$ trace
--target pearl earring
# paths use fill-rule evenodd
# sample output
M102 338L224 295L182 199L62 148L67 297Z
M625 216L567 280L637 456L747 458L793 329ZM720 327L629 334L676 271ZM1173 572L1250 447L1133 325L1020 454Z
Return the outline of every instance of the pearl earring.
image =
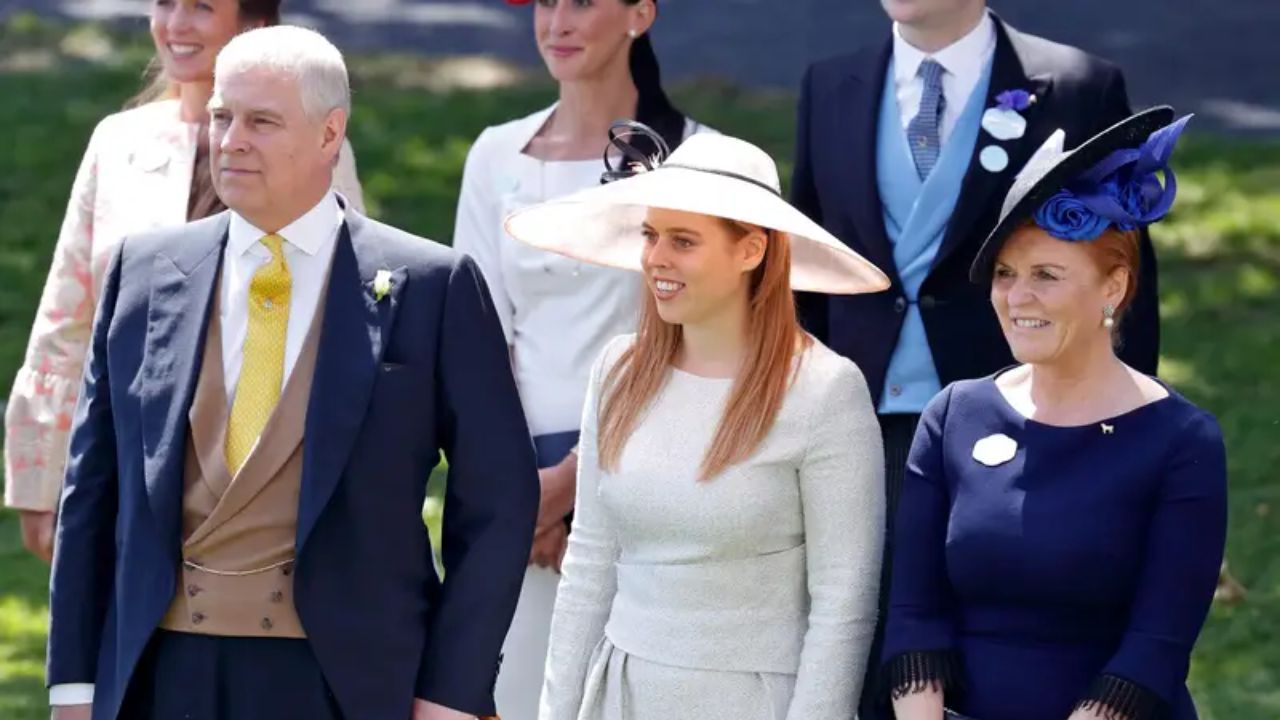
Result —
M1108 304L1103 306L1103 327L1109 330L1113 328L1115 324L1114 313L1115 315L1115 309L1113 305Z
M633 39L637 38L638 34L636 30L631 28L628 32L628 36L632 39Z

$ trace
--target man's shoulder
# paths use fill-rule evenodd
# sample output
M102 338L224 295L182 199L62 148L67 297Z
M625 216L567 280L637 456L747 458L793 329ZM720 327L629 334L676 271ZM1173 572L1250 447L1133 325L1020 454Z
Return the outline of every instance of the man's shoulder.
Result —
M185 280L199 269L217 261L228 219L225 212L195 222L137 233L124 237L117 248L118 257L113 259L107 289L114 293L113 317L118 322L145 317L149 310L151 296L158 283L169 284L174 288L187 286Z
M443 244L366 216L361 216L359 231L376 239L378 250L382 253L384 262L397 267L403 267L412 274L417 274L443 271L449 273L465 256L460 252Z
M829 57L813 62L809 67L807 73L810 85L823 86L841 81L850 76L864 74L882 62L886 49L886 41L881 40L866 45L854 51Z
M1031 66L1025 68L1030 75L1044 74L1052 76L1056 82L1079 83L1095 83L1107 81L1120 73L1119 68L1112 62L1077 47L1006 27L1011 41L1024 62Z
M181 269L188 272L206 256L220 249L222 237L226 233L229 222L229 213L225 211L208 217L180 225L150 230L130 235L124 238L121 248L122 262L121 273L138 272L149 272L157 256L166 257Z

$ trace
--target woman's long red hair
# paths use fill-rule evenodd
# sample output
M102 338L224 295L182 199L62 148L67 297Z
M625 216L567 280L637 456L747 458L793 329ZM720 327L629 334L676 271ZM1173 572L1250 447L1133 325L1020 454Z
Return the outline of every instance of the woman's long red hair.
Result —
M750 276L747 354L737 374L725 412L701 465L700 479L707 480L750 456L765 438L777 417L798 365L794 360L797 350L811 342L798 323L790 281L791 250L789 237L768 229L764 259ZM627 349L606 376L599 419L599 457L602 468L616 471L624 446L641 417L668 378L682 340L682 326L662 321L651 293L646 293L635 343ZM725 219L739 240L756 228Z

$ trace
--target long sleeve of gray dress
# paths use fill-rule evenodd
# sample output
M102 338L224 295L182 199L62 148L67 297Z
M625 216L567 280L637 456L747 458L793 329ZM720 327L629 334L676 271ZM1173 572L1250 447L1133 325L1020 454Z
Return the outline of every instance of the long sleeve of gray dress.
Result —
M598 403L606 362L621 340L615 339L605 348L592 370L584 405L580 436L574 522L562 568L562 577L555 604L539 718L543 720L577 720L590 655L602 637L616 587L615 563L619 552L616 536L599 504L598 489L600 474L597 447Z
M810 608L795 690L787 717L791 720L820 717L852 718L859 697L876 624L885 509L882 439L865 381L853 363L840 363L828 395L814 407L809 446L800 468Z

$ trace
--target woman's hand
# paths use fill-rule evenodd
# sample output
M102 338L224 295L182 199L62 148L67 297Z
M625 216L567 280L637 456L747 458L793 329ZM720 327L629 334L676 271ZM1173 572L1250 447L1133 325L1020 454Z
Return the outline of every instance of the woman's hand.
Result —
M941 690L932 688L908 694L893 700L893 709L897 720L943 720L944 712L944 699Z
M539 527L535 534L530 556L530 564L552 569L559 573L562 561L567 548L568 534L568 529L563 520L554 520L545 527Z
M550 526L553 521L560 522L572 511L576 487L577 455L571 452L558 464L539 471L541 490L539 513L537 524L540 529Z
M458 711L427 701L415 698L413 707L412 720L476 720L476 716Z
M52 558L55 526L55 514L50 511L35 511L23 510L20 514L20 521L22 541L25 548L35 556L47 563L51 562Z

